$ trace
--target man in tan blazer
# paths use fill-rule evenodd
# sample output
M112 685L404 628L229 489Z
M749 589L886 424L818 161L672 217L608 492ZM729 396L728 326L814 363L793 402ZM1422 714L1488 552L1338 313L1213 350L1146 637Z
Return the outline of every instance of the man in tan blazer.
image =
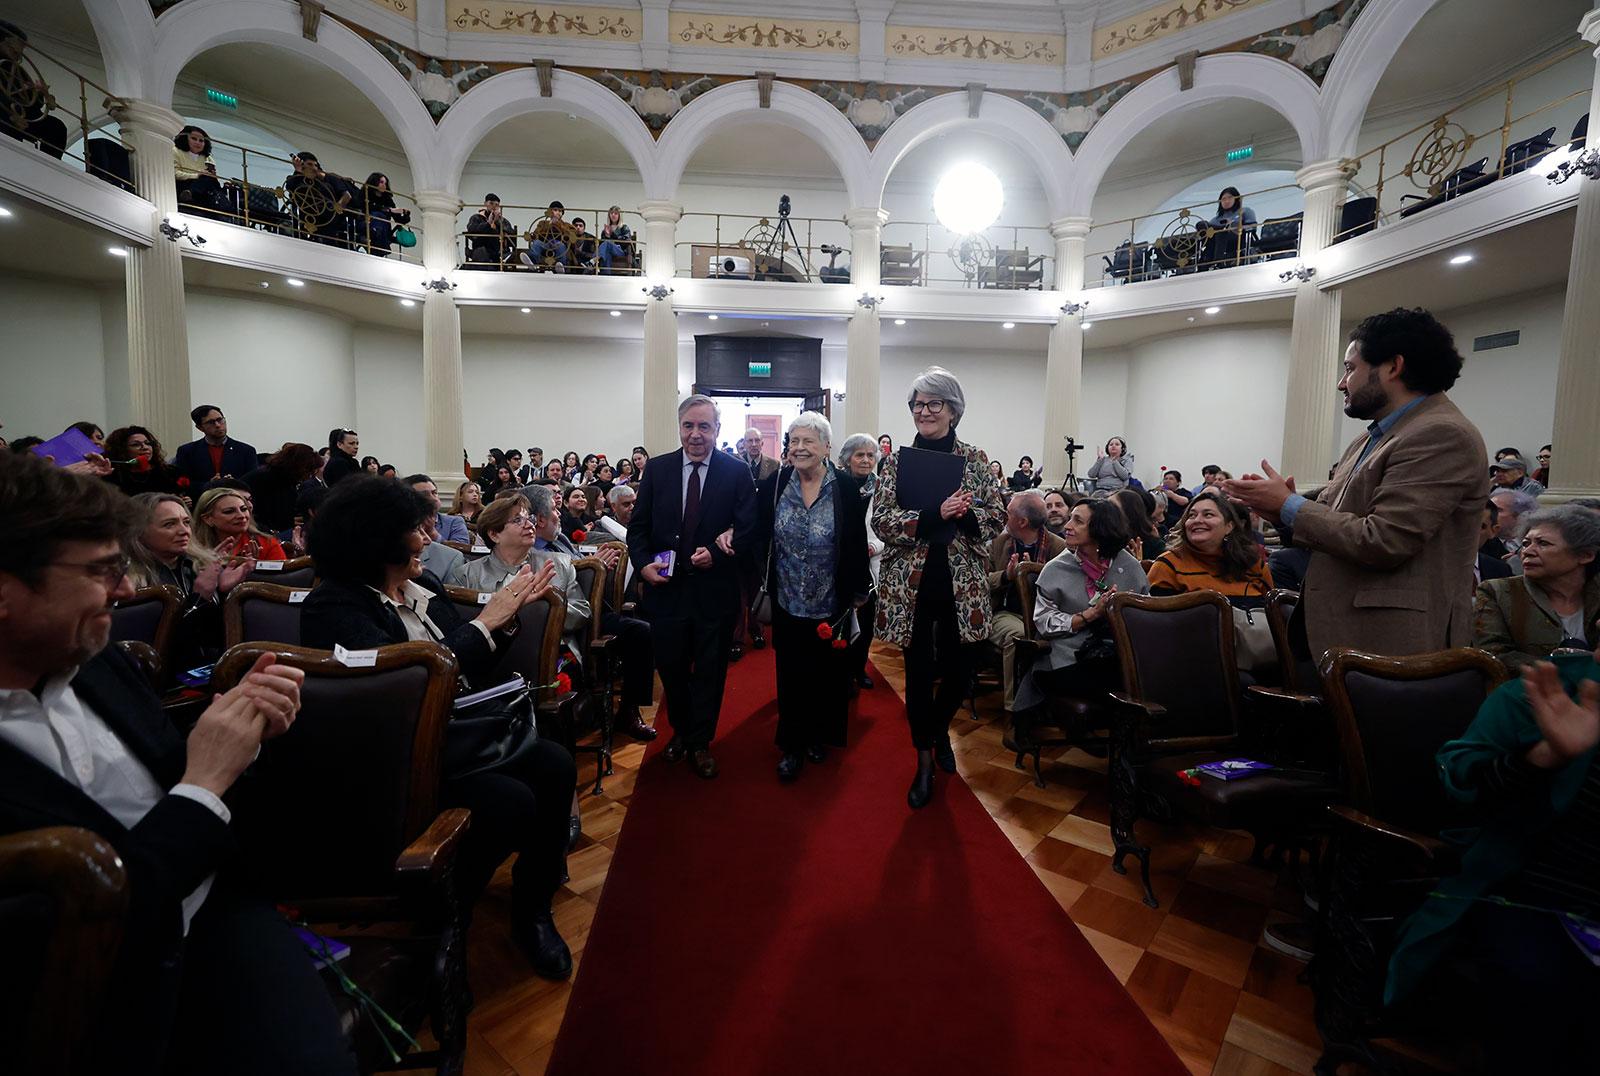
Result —
M1292 477L1281 476L1263 460L1264 476L1251 474L1224 483L1226 493L1291 531L1293 544L1312 550L1295 616L1314 662L1335 645L1398 656L1470 644L1473 637L1472 582L1480 519L1488 489L1486 446L1477 430L1444 394L1457 380L1463 363L1448 330L1426 311L1398 309L1366 319L1352 332L1339 385L1349 417L1371 420L1367 431L1348 445L1328 484L1312 500L1295 493Z
M991 544L987 565L993 615L990 622L990 639L1001 651L1004 695L1003 708L1008 713L1012 712L1015 692L1015 650L1017 641L1027 635L1017 574L1020 565L1026 563L1045 564L1066 549L1065 541L1047 529L1047 517L1043 495L1036 489L1017 492L1008 504L1005 529Z

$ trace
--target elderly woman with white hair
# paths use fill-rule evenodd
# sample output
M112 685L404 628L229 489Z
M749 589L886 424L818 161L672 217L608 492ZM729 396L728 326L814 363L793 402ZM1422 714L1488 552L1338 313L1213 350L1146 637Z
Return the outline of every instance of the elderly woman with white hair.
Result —
M858 486L863 503L868 508L864 520L871 588L866 603L857 611L861 630L849 646L850 666L857 687L870 689L876 685L865 669L875 628L876 590L879 578L883 543L871 529L870 506L876 487L877 470L882 456L879 440L866 433L857 433L847 438L839 448L837 461L840 472Z
M1483 581L1476 591L1474 645L1495 655L1514 675L1560 650L1576 649L1593 652L1600 638L1600 515L1579 505L1565 504L1533 511L1523 520L1520 544L1523 574Z
M779 717L776 740L781 753L777 775L784 782L795 780L806 761L823 762L828 747L844 747L851 671L848 650L851 614L866 601L870 582L865 534L865 504L855 483L843 477L830 461L831 428L825 416L806 411L788 426L788 463L763 481L757 489L758 537L770 550L765 562L765 591L772 600L772 640L775 653Z
M871 515L874 533L885 543L878 590L877 635L905 650L907 712L919 766L907 797L912 808L922 808L931 798L934 763L950 774L957 769L948 738L949 724L967 693L972 665L971 645L988 639L991 604L987 565L988 548L1004 524L1005 508L999 484L991 473L985 452L958 439L955 430L965 410L964 391L953 373L931 366L915 378L906 397L917 432L912 448L956 454L963 459L960 484L935 508L919 510L902 506L897 496L901 448L889 458L880 473Z

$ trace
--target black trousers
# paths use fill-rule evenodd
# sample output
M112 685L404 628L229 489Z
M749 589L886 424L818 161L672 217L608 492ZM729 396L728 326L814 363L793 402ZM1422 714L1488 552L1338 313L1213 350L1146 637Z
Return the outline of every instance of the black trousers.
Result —
M27 121L20 127L13 126L8 119L0 118L0 132L19 140L34 141L43 152L58 159L63 157L68 135L67 125L57 117L47 115Z
M857 610L861 630L858 636L851 644L847 652L849 656L849 675L858 678L864 675L875 628L876 596L875 591L870 593L867 602Z
M947 580L943 592L925 587L919 592L914 612L911 645L904 650L906 678L906 705L913 743L920 750L930 749L947 737L950 722L967 695L973 660L972 647L961 642L954 599Z
M662 680L667 710L666 719L673 732L689 750L708 748L714 737L724 693L729 653L735 628L738 588L721 585L726 581L696 578L693 574L676 577L658 589L670 592L648 594L651 630L657 667Z
M824 620L790 616L774 602L772 636L776 667L776 679L779 719L775 743L785 753L799 753L812 746L845 746L848 715L848 686L852 667L849 649L837 649L818 635L818 627Z
M463 903L470 907L508 856L518 854L513 871L513 919L546 913L563 874L568 837L568 819L577 776L572 754L556 742L542 738L527 755L508 767L444 782L442 800L445 807L463 807L472 812L471 822L458 853L457 871Z
M602 617L602 632L616 637L622 666L622 706L627 707L649 706L654 700L654 686L655 664L651 628L649 622L608 610Z

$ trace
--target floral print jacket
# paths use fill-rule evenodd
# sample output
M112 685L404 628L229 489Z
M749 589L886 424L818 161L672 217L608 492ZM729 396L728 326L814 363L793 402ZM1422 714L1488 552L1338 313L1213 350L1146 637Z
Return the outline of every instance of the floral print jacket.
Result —
M885 642L905 648L910 645L917 592L929 547L916 536L919 513L900 508L896 498L898 450L884 464L877 481L870 522L874 532L884 542L877 594L876 635ZM991 475L986 453L957 439L952 451L967 458L961 488L973 494L972 512L979 523L976 535L959 530L947 549L962 642L967 644L988 639L991 604L986 561L990 545L1004 526L1006 511L998 481Z

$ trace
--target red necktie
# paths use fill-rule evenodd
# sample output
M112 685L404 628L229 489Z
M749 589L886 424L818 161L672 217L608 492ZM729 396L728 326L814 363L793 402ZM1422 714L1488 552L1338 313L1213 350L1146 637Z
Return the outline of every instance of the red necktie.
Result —
M685 494L680 541L680 556L686 559L692 556L695 547L694 538L697 530L702 488L700 469L704 464L699 461L691 461L691 473Z

